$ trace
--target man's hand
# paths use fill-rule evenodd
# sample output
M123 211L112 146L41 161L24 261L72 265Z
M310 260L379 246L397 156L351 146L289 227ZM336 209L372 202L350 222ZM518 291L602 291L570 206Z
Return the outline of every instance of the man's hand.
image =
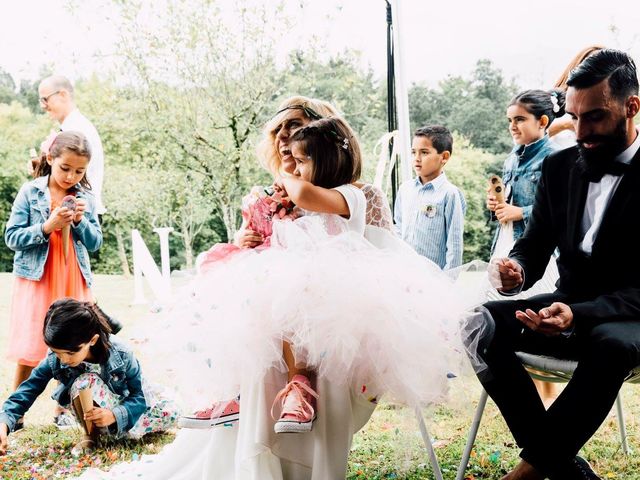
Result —
M505 224L505 223L518 221L523 219L523 209L520 207L505 203L501 203L503 204L498 204L495 208L495 215L499 222Z
M516 262L508 258L503 258L494 260L490 264L489 269L490 283L499 291L504 292L508 292L519 287L523 282L524 280L522 267Z
M111 425L116 422L116 418L111 410L95 407L92 410L84 414L84 419L93 423L99 427L107 427Z
M542 309L537 313L530 309L524 311L516 311L515 316L519 320L529 328L534 331L550 336L557 335L573 326L573 314L570 307L565 303L555 302L548 307Z
M0 423L0 455L5 455L7 451L8 445L8 434L9 430L8 425L4 423Z

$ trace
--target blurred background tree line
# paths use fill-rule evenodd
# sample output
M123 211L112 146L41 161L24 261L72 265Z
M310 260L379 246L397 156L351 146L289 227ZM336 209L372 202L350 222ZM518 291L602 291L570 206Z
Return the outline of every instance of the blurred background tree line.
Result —
M104 201L109 211L103 217L104 245L91 264L98 273L130 273L130 230L137 227L153 253L160 257L154 227L173 226L170 245L172 269L192 267L196 255L216 242L228 241L240 224L240 200L253 184L270 184L270 175L260 167L254 152L264 124L275 112L278 104L288 96L299 94L327 100L338 106L358 134L365 154L365 181L372 181L375 168L374 146L386 129L386 82L361 65L358 51L347 50L327 59L319 41L314 48L291 51L286 62L277 63L275 53L276 31L272 25L287 26L285 10L277 6L258 7L237 1L233 23L213 3L203 0L167 0L162 8L154 8L154 29L146 27L147 5L133 0L113 0L112 4L118 11L120 68L76 81L76 105L97 126L105 151ZM408 89L412 130L427 123L441 123L455 132L454 154L446 169L449 178L464 191L468 205L465 230L465 261L488 258L491 228L484 206L486 178L499 170L512 145L505 121L506 105L518 88L487 60L479 60L469 78L447 77L435 88L415 83ZM30 148L36 148L54 126L39 107L37 89L39 80L54 69L43 65L40 78L18 84L0 67L0 226L3 232L16 192L27 179L26 167ZM0 247L0 271L12 270L12 253L3 243Z

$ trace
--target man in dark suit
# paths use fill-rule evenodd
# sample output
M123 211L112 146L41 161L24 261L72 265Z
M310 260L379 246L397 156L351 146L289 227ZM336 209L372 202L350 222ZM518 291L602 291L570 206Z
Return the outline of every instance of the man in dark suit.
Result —
M604 50L592 55L570 74L565 109L571 115L577 138L577 146L551 154L544 162L531 218L526 231L507 258L495 262L501 293L509 295L530 287L541 278L554 249L559 249L558 266L560 275L556 292L519 300L489 302L480 309L494 330L480 354L489 368L480 380L501 411L522 452L521 463L502 480L581 479L599 479L586 461L576 455L605 419L625 378L640 362L640 242L637 225L640 208L640 138L633 120L640 108L636 66L625 52ZM578 366L570 382L550 408L545 410L532 381L515 355L516 350L578 360Z

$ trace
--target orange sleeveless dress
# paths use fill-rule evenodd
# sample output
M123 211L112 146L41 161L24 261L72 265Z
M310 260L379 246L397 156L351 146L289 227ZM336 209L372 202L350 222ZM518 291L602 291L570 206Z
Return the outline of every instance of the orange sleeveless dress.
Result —
M64 297L71 297L81 301L93 301L91 290L87 286L79 266L73 244L73 238L71 232L69 241L68 256L66 263L64 257L62 235L62 230L51 232L49 239L49 250L42 277L40 281L29 280L19 277L15 277L13 290L9 332L7 358L20 364L28 366L36 366L46 356L47 348L43 340L43 326L46 313L50 305L55 301ZM52 203L51 210L58 206Z

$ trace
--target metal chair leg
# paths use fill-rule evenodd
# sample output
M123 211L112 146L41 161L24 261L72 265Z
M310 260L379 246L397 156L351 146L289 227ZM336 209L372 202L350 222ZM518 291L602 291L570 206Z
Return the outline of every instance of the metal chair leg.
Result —
M426 424L423 417L422 412L419 407L415 406L415 414L419 427L423 440L428 451L430 463L436 480L443 480L443 478L431 439L426 427Z
M463 480L473 446L479 429L480 424L487 401L488 397L487 391L483 389L481 394L472 424L470 429L465 447L455 480Z
M629 448L627 438L627 434L625 422L624 417L623 407L620 392L619 391L616 400L616 405L621 441L622 449L625 455L629 455Z

